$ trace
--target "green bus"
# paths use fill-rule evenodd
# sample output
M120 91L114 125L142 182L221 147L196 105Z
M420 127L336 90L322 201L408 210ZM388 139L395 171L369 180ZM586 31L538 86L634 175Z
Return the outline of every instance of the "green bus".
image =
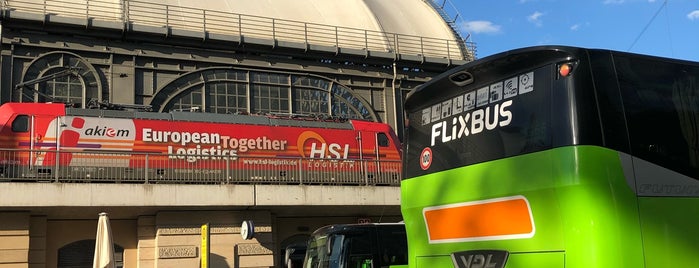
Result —
M409 93L406 99L406 133L404 145L404 177L401 183L401 208L408 237L410 267L508 268L523 267L654 267L697 267L699 259L699 63L616 51L562 46L538 46L507 51L459 66L436 77Z

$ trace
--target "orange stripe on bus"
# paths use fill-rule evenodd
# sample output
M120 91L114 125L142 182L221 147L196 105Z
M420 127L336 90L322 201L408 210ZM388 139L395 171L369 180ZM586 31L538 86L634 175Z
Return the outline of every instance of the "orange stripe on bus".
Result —
M424 208L423 212L428 231L430 242L441 242L471 241L507 239L532 237L534 233L534 225L529 204L524 196L516 196L448 205L428 208Z

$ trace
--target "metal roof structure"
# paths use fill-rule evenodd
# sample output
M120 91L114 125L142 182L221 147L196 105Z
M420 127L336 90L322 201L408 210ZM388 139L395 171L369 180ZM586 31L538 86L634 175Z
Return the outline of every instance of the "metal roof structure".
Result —
M474 58L472 44L463 39L447 20L445 13L431 0L339 0L335 1L313 0L267 0L261 1L227 0L193 1L167 0L142 1L138 0L100 0L71 2L11 0L2 2L3 16L10 19L40 20L47 24L78 25L93 31L150 33L156 35L185 37L195 39L277 47L307 51L308 50L424 62L429 61L440 63L452 61L461 64ZM36 14L36 10L44 10L43 14Z
M426 37L439 39L452 40L459 39L445 21L427 0L336 0L332 1L322 0L266 0L258 1L236 0L185 1L175 0L157 0L151 2L176 7L192 9L211 10L264 17L275 18L283 20L305 22L315 24L333 25L339 27Z

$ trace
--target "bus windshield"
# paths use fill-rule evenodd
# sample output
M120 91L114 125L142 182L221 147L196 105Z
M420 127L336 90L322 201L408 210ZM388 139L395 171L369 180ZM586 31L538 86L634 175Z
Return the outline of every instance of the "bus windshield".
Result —
M309 240L306 252L306 256L304 262L306 264L305 268L330 267L332 262L336 266L339 261L339 249L341 245L343 237L342 235L324 235L322 236L314 236Z
M315 231L308 241L304 263L304 268L316 268L320 267L337 268L373 268L407 265L407 241L404 224L340 224L323 227Z

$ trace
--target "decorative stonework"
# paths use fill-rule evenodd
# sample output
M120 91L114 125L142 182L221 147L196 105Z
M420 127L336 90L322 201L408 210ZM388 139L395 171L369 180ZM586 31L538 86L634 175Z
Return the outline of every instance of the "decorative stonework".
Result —
M175 246L173 247L158 247L158 258L162 259L181 258L195 258L198 256L197 251L197 246Z
M237 247L237 251L239 256L252 255L269 255L273 254L272 250L269 249L259 244L250 243L248 244L238 244Z
M240 226L233 227L229 226L213 226L209 229L211 234L234 233L240 233Z
M158 234L161 235L189 235L200 234L201 230L200 227L160 227L162 228L158 228Z
M272 231L272 227L270 226L255 226L254 230L255 230L256 233L271 233ZM238 233L240 228L241 227L238 227Z
M201 228L199 227L193 228L195 227L165 227L161 228L158 228L158 234L161 235L193 235L201 233Z
M157 229L159 235L197 235L201 233L201 227L161 227ZM218 227L210 227L209 230L210 234L238 233L240 233L240 226L233 227L227 226L220 226ZM255 226L254 230L257 233L272 233L272 226Z

